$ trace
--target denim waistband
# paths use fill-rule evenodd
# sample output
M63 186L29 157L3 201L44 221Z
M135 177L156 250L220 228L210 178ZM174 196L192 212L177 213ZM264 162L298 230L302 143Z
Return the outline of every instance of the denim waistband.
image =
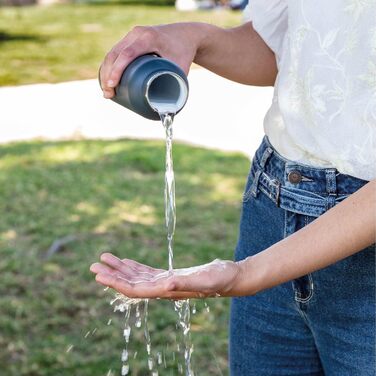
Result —
M253 179L252 185L246 194L256 196L260 190L276 203L276 205L284 209L301 214L317 217L358 190L368 182L351 176L339 173L335 168L317 168L288 160L280 155L273 147L266 136L262 142L254 157L251 172Z

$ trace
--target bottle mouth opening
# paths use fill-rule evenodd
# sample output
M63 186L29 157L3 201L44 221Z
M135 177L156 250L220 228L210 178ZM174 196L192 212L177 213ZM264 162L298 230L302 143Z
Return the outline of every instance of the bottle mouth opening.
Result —
M187 100L188 94L188 88L186 82L178 75L172 72L159 72L151 77L147 82L146 93L146 98L149 104L153 109L155 111L159 113L170 113L175 114L183 108Z

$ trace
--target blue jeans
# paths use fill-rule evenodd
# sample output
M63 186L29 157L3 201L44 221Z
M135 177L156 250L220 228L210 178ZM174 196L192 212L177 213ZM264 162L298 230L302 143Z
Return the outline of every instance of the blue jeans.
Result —
M230 368L232 376L296 375L365 376L375 375L375 247L372 246L356 254L321 270L262 292L252 297L232 298L230 328ZM334 169L323 169L306 166L284 159L274 149L265 137L254 158L244 194L239 238L235 254L236 261L257 253L297 231L362 187L367 182L350 176L340 174Z

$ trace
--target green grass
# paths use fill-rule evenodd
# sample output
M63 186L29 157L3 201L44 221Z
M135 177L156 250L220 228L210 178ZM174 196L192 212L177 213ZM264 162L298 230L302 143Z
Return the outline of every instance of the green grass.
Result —
M177 12L173 7L161 6L141 6L109 2L99 2L94 4L59 5L55 6L15 8L6 7L0 8L0 85L13 85L44 82L57 82L93 78L97 76L98 68L106 52L124 35L135 25L145 25L186 21L201 21L213 23L223 26L231 26L241 23L241 13L227 11L197 12Z
M109 250L121 257L130 257L155 266L167 267L167 254L165 238L163 193L164 177L164 146L162 142L121 140L117 141L83 141L52 143L18 143L0 146L0 286L0 354L1 376L105 376L110 368L117 375L120 369L120 356L123 345L121 315L113 313L108 303L112 295L96 284L88 269L89 265L97 260L102 251ZM215 258L231 258L236 240L242 188L249 162L241 155L213 151L176 144L173 149L177 183L177 226L175 248L175 267L189 266L210 261ZM194 357L195 368L200 376L227 375L227 339L228 299L209 300L210 313L206 312L201 301L197 303L197 314L193 316L192 333L195 348ZM149 321L154 352L166 350L168 368L160 370L162 375L176 375L176 366L172 360L176 318L170 301L151 301ZM146 357L142 329L135 332L130 345L131 353L138 351L138 357L131 362L132 375L147 376ZM71 243L49 260L43 259L45 252L54 240L71 234L82 234L84 238ZM69 345L75 345L71 352L66 352ZM114 323L106 325L110 317ZM97 328L96 333L85 334Z

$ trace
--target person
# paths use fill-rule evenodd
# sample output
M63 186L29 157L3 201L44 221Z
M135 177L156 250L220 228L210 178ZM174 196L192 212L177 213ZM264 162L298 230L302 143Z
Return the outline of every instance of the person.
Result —
M192 61L232 81L259 86L274 85L274 97L264 122L265 138L254 156L245 189L238 242L235 253L235 261L214 261L206 265L170 273L106 253L91 268L99 283L113 288L128 296L150 298L160 297L176 299L215 296L233 297L231 305L229 360L231 375L308 375L369 376L375 373L375 254L376 212L376 1L310 0L253 0L251 4L252 22L228 30L201 23L183 23L135 28L111 49L100 68L104 96L110 99L125 67L137 56L152 52L176 62L188 73Z

